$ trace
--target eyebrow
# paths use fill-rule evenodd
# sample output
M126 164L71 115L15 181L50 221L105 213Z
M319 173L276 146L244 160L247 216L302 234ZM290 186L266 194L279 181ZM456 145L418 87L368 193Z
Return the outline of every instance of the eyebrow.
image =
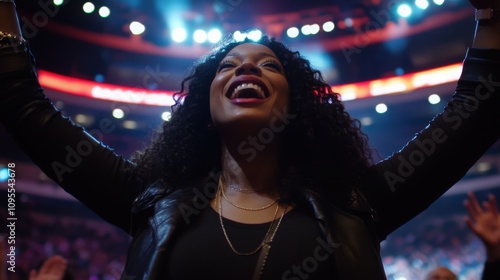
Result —
M277 59L279 58L276 55L265 52L258 52L260 53L256 53L260 56L271 57ZM225 56L231 57L235 57L240 58L242 55L240 53L236 52L233 52L228 54Z

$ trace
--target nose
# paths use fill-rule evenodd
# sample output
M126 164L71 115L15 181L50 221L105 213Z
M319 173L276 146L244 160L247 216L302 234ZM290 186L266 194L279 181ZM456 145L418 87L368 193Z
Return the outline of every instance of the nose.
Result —
M256 75L260 76L262 72L261 69L254 64L249 62L245 62L238 66L235 72L236 75L245 75L243 74L252 75Z

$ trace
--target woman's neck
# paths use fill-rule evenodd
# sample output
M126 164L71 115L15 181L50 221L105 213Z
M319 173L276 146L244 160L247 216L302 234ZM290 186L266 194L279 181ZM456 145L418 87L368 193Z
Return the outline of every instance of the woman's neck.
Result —
M250 147L252 155L250 158L246 153L242 152L242 144L229 146L222 143L222 169L226 187L230 190L255 190L255 192L267 192L276 193L277 181L279 176L280 162L280 152L278 143L271 143L259 150L260 147Z

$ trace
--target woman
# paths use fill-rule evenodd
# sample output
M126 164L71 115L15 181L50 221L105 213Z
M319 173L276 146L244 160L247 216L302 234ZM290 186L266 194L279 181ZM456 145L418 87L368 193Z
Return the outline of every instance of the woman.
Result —
M149 147L135 155L131 161L124 160L62 116L41 93L27 48L21 39L13 5L6 0L0 0L0 30L11 33L8 45L0 49L0 118L20 146L43 171L70 193L111 223L126 230L133 236L123 277L138 279L340 279L385 279L378 245L390 233L426 208L456 182L500 136L499 96L500 78L500 20L481 21L473 47L469 52L455 96L446 109L401 150L382 162L371 164L366 140L357 123L350 118L339 99L308 62L276 41L265 38L257 43L232 43L217 49L197 66L183 84L175 112ZM498 1L491 0L476 8L500 8Z

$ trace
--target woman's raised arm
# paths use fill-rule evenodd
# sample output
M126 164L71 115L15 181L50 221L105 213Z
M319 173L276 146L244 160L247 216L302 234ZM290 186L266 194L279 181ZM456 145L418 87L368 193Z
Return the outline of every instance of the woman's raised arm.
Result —
M500 0L470 0L476 9L483 10L477 13L479 19L472 47L468 51L461 76L455 94L442 113L438 115L404 147L387 159L373 166L365 177L366 193L380 217L379 233L381 240L394 230L424 210L464 176L474 164L500 137ZM481 19L482 15L488 16L494 10L493 19Z
M17 15L14 2L9 0L0 0L0 31L8 33L21 37L21 32Z
M136 194L134 180L127 178L125 169L132 164L116 154L112 150L104 145L60 113L44 95L38 81L33 58L26 43L22 39L14 4L10 1L0 0L0 121L15 140L18 145L44 173L75 197L108 221L126 230L129 230L131 204Z

